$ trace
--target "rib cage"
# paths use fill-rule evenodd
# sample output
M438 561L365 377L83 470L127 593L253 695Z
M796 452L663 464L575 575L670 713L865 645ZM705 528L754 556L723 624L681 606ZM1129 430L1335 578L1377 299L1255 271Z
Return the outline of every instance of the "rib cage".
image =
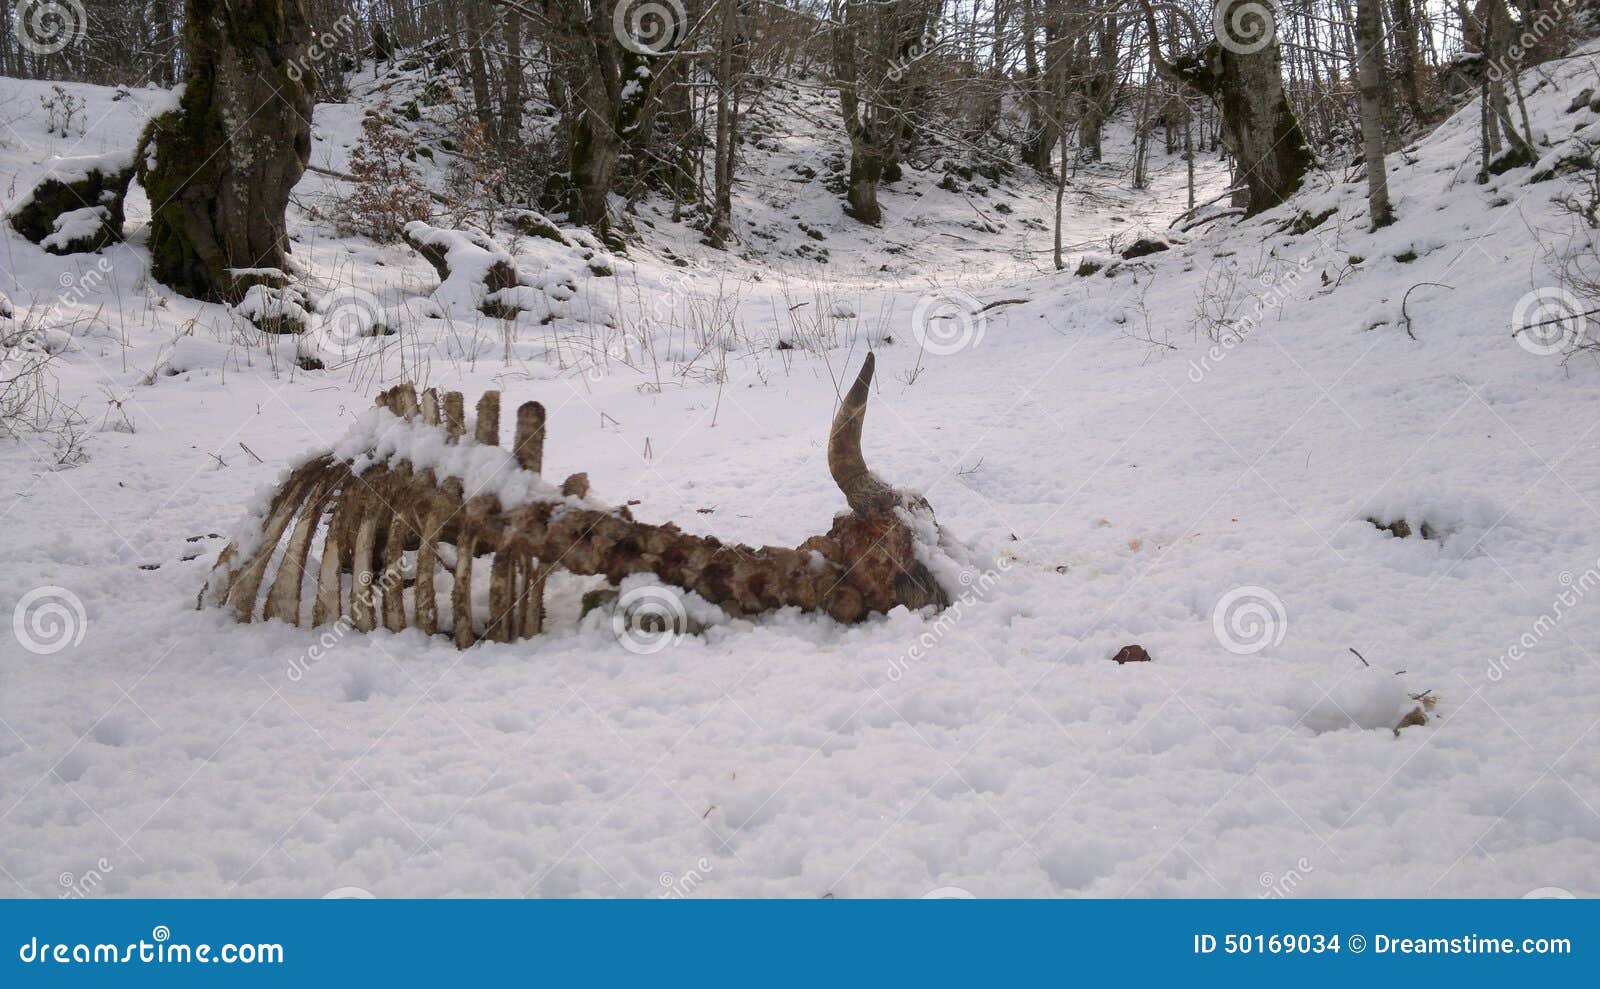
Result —
M506 539L499 546L483 541L476 523L489 506L464 499L460 478L436 479L431 469L416 470L409 462L370 469L359 475L328 452L294 470L271 503L253 550L245 557L236 543L225 549L200 600L232 608L241 622L275 618L298 626L308 617L313 628L345 619L356 631L418 629L430 635L441 632L437 584L441 564L455 575L444 629L462 648L482 639L507 643L542 631L545 582L550 569ZM460 393L417 392L409 383L382 393L375 404L402 419L441 429L449 442L460 443L465 436L464 400ZM518 408L512 452L519 470L541 472L546 414L538 402L527 402ZM490 446L500 443L500 393L490 390L479 399L473 442ZM475 569L482 575L479 554L488 555L489 609L486 623L474 620L472 584ZM417 510L416 488L432 488L460 502L455 512L432 504ZM323 551L314 575L307 570L308 558L319 541ZM277 572L263 598L260 590L273 566Z

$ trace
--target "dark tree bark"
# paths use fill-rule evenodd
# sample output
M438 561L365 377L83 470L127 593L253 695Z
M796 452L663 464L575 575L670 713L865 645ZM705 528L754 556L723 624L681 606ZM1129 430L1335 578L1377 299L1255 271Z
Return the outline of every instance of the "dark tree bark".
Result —
M566 205L571 221L592 226L603 237L609 233L608 201L622 148L624 51L613 30L611 11L609 5L546 0L545 9L552 26L551 39L567 106L564 114L568 140L570 185Z
M494 141L495 126L488 74L488 68L484 48L485 39L484 14L480 0L458 0L464 26L463 43L467 53L468 65L468 76L473 95L474 112L484 137L489 140Z
M180 107L150 122L139 158L139 176L152 204L151 234L152 272L158 281L190 297L234 301L253 279L234 275L236 269L287 268L288 249L285 216L289 195L309 161L311 116L316 77L305 57L309 31L300 0L188 0L184 41L189 71Z
M1082 48L1085 55L1084 63L1089 68L1081 85L1080 94L1082 105L1079 124L1079 148L1088 160L1099 161L1103 157L1102 138L1103 128L1117 90L1117 19L1109 15L1100 22L1100 29L1092 60L1087 56L1091 45L1089 32L1085 32Z
M1042 176L1053 177L1052 156L1060 135L1057 123L1060 106L1053 98L1055 94L1051 72L1056 41L1054 17L1055 0L1021 0L1022 47L1024 59L1024 82L1027 99L1028 125L1022 151L1024 162ZM1042 19L1044 30L1043 64L1042 68L1037 34ZM1036 5L1042 6L1042 18L1036 14Z
M848 215L866 224L879 225L883 219L877 191L887 172L896 167L909 130L906 113L920 59L938 18L940 4L938 0L843 0L835 7L833 37L833 69L839 88L841 109L852 152L846 194Z
M721 26L716 74L717 96L717 117L715 131L713 212L708 236L713 245L724 248L733 236L731 198L734 170L734 161L739 115L740 85L744 69L745 53L744 31L740 6L736 0L719 0Z
M502 16L506 50L503 62L503 87L498 138L503 146L514 146L520 139L523 116L523 76L522 15L512 11L503 11Z
M1144 4L1152 57L1159 74L1194 92L1213 99L1221 110L1223 138L1236 158L1240 188L1233 198L1233 205L1245 208L1249 217L1282 203L1299 188L1314 158L1285 93L1275 25L1261 27L1273 35L1247 39L1245 43L1225 45L1215 40L1170 61L1160 52L1159 33L1151 6Z
M1392 0L1391 9L1395 40L1396 60L1395 76L1399 86L1401 96L1416 122L1426 122L1430 115L1423 103L1419 81L1418 66L1420 55L1418 48L1418 34L1413 6L1414 0Z

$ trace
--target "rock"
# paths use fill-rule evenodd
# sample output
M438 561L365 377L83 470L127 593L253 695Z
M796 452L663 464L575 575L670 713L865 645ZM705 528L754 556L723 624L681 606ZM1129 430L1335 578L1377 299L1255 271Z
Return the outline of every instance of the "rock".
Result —
M295 285L280 287L259 283L251 285L234 309L264 333L279 335L299 335L304 333L311 322L309 302L302 291Z
M39 244L51 253L61 255L96 251L123 239L124 200L134 173L131 151L117 154L54 159L41 182L9 212L10 225L32 243Z
M1121 252L1121 257L1125 260L1130 260L1169 250L1171 245L1164 241L1153 237L1141 237Z
M519 234L547 239L565 245L570 245L570 241L565 237L554 223L542 214L526 210L515 215L512 220L513 227Z
M1428 724L1428 719L1421 705L1417 706L1405 715L1392 730L1397 738L1404 727L1422 726Z
M1132 662L1149 662L1153 660L1148 652L1139 644L1130 644L1122 648L1112 659L1120 665Z
M1403 518L1387 523L1377 518L1369 517L1365 520L1381 531L1388 532L1396 538L1409 538L1415 533L1425 540L1436 541L1441 541L1442 535L1436 528L1426 521L1421 522L1415 531L1407 520Z
M1573 113L1588 106L1590 101L1594 94L1593 88L1585 88L1571 100L1566 110L1567 113Z
M1509 146L1498 155L1491 160L1488 170L1491 175L1499 175L1516 168L1532 165L1536 163L1531 150L1518 146Z
M590 492L590 482L587 472L579 472L568 476L561 486L561 493L565 496L583 499L588 497Z
M1529 178L1529 183L1538 183L1548 181L1562 175L1590 171L1594 166L1594 158L1592 150L1581 141L1573 140L1545 156Z
M1302 211L1282 229L1294 235L1302 235L1320 226L1330 218L1337 213L1337 209L1331 207L1324 211L1314 214L1309 211Z
M618 599L620 593L614 588L605 587L586 592L581 599L580 620L596 609L606 609L608 612Z
M479 312L494 318L513 319L523 310L516 297L520 278L512 256L486 235L476 230L451 230L434 227L421 221L410 221L403 230L406 242L434 267L441 279L441 284L434 294L435 299L450 308L459 309L470 300Z

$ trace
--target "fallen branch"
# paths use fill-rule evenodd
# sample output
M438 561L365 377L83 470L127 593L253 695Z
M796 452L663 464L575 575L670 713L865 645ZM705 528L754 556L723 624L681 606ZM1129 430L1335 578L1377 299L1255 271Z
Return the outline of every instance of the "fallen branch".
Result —
M1426 286L1439 287L1449 290L1454 291L1452 286L1434 282L1421 282L1409 287L1402 300L1402 315L1405 322L1405 328L1408 335L1414 341L1418 339L1412 329L1412 323L1406 307L1411 292L1417 288Z

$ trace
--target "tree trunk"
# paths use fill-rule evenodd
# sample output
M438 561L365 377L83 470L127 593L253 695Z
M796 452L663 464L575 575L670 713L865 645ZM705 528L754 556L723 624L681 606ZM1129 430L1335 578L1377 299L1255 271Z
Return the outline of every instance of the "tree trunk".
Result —
M521 23L523 14L508 10L503 13L503 31L506 48L503 64L503 87L498 138L503 146L512 147L520 140L523 111L523 64Z
M483 12L480 7L480 0L465 0L460 7L465 27L463 42L468 56L468 74L473 96L474 113L486 139L494 140L494 121L487 66L484 50L484 31Z
M1053 154L1063 135L1060 121L1064 110L1060 96L1066 76L1065 41L1062 36L1059 7L1061 0L1026 0L1023 8L1024 52L1029 94L1029 127L1023 150L1024 161L1042 176L1053 178ZM1042 24L1044 40L1042 52L1037 51L1036 34ZM1042 4L1041 16L1034 15L1033 6L1036 2Z
M235 300L252 280L234 275L238 269L286 269L288 250L285 213L290 193L309 161L311 115L316 78L305 58L309 32L300 0L187 0L185 48L189 71L180 107L150 122L139 158L140 179L152 204L150 243L154 278L187 296L211 300Z
M1183 130L1183 152L1186 165L1186 176L1187 208L1192 211L1195 207L1196 198L1195 181L1195 149L1192 134L1193 113L1186 100L1180 100L1184 109Z
M576 103L571 143L570 166L573 188L569 208L570 219L602 229L608 222L607 200L619 151L615 126L616 105L599 70L600 58L591 52L574 65L568 77L570 92ZM581 40L578 47L587 47Z
M870 141L862 141L857 149L853 151L850 159L847 192L847 212L858 221L874 226L881 225L882 211L877 199L878 188L883 176L884 164L882 151Z
M833 70L839 87L841 111L852 150L846 197L846 213L866 225L879 225L883 215L877 199L879 185L896 167L909 129L905 109L917 87L914 78L921 70L923 47L936 22L940 4L935 0L836 0L832 29Z
M738 43L737 3L733 0L719 0L721 24L717 72L717 117L715 131L713 212L709 233L710 241L719 248L725 247L732 234L731 215L731 190L733 174L734 132L737 111L736 50Z
M1388 191L1385 154L1384 113L1385 87L1384 69L1385 59L1383 29L1380 0L1357 0L1356 23L1356 36L1358 48L1358 88L1364 153L1368 177L1368 192L1371 229L1377 230L1394 222Z
M1391 8L1396 48L1396 76L1401 96L1416 123L1426 122L1429 115L1423 105L1418 75L1418 63L1420 58L1413 0L1392 0Z
M1249 217L1282 203L1298 189L1313 159L1297 118L1289 104L1283 88L1280 54L1274 24L1270 37L1264 35L1225 45L1216 40L1169 62L1160 51L1158 30L1152 10L1145 6L1152 58L1160 74L1197 93L1212 98L1220 107L1224 140L1235 159L1241 188L1233 197L1233 205L1244 207Z

